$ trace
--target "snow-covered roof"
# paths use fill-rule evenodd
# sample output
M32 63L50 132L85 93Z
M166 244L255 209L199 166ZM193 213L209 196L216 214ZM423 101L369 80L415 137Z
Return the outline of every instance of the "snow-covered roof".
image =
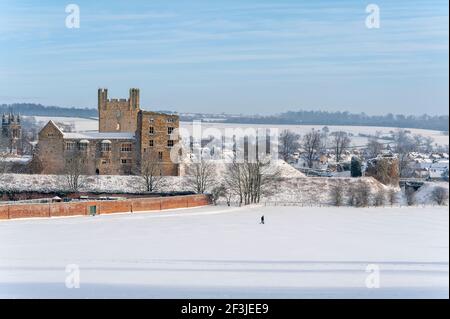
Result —
M134 139L135 137L133 133L125 132L78 132L76 133L63 133L63 138L66 139L75 139L96 140L120 139Z
M32 160L32 156L24 155L26 156L10 156L0 157L0 161L3 162L20 163L25 164L31 161Z

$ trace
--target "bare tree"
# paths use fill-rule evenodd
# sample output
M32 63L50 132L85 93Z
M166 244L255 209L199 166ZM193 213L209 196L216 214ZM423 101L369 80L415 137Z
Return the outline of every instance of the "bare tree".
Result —
M141 177L142 181L147 192L153 192L158 190L162 188L165 184L165 177L163 176L162 165L161 160L156 152L150 152L146 157L142 159L141 164L140 172L139 173Z
M217 203L220 197L224 196L226 193L225 185L221 184L215 187L211 190L212 200L214 205L217 205Z
M246 205L260 202L262 196L269 193L274 183L278 181L280 175L278 168L273 165L269 162L264 162L257 159L255 162L245 161L241 163L236 162L229 165L225 178L226 187L232 190L239 198L239 204L244 204Z
M80 153L76 153L74 156L66 160L65 165L64 171L67 185L70 191L77 192L82 187L84 183L84 179L83 175L84 171L84 163L83 161L84 157Z
M359 207L367 207L370 205L370 201L371 193L370 187L367 183L361 182L359 182L354 189L355 195L355 205Z
M380 206L384 206L386 202L386 191L383 189L379 189L374 198L374 205L378 207Z
M238 163L235 161L228 165L226 171L225 175L224 180L225 185L229 192L231 194L235 195L239 197L239 205L242 205L244 200L244 191L243 175L242 171L243 169L242 164Z
M216 175L215 168L213 162L202 159L200 161L192 164L188 165L186 183L189 188L198 194L202 194L206 192L216 181Z
M231 206L231 201L233 196L233 192L230 189L226 188L225 189L223 195L225 198L227 206Z
M395 152L397 152L400 177L408 177L412 174L409 164L409 157L410 153L417 150L416 145L413 139L407 131L403 130L399 130L394 133L393 137L395 142Z
M354 185L354 184L349 187L348 187L347 191L348 205L351 206L356 206L357 204L357 185Z
M390 188L387 194L389 204L392 206L394 206L398 201L398 195L396 190L392 188Z
M344 150L348 148L350 146L351 140L347 133L343 131L337 131L339 132L334 132L330 135L332 135L332 145L335 152L336 160L338 164L341 160L342 154Z
M321 135L319 131L318 131L313 130L308 133L304 135L302 141L302 145L301 145L304 152L303 155L304 158L307 162L309 168L313 167L314 160L318 155L319 151L321 147Z
M344 191L345 189L343 184L341 183L337 183L336 185L331 188L330 195L332 204L339 207L340 206L342 206L344 201Z
M434 140L433 138L428 136L429 137L424 137L423 142L423 148L424 152L429 153L431 153L432 152L434 148L433 146Z
M366 147L367 155L368 158L376 158L382 152L384 148L383 144L378 141L377 138L370 138Z
M412 206L416 204L415 191L413 188L409 187L408 186L405 190L405 194L406 202L408 206Z
M449 194L448 189L445 188L441 186L438 186L434 188L431 195L434 202L435 202L439 205L445 205L447 202L449 198Z
M297 151L300 147L299 138L300 140L300 135L293 132L289 130L283 130L279 138L279 145L280 143L279 151L280 157L285 161L287 161L292 154Z

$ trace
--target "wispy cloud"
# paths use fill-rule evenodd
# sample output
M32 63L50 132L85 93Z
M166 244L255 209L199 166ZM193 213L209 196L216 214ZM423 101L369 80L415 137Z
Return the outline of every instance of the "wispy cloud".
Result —
M186 87L185 79L195 77L195 87L209 86L211 75L224 86L236 84L236 79L242 79L242 86L235 99L244 99L255 92L250 88L246 89L248 83L272 83L273 90L260 91L269 102L281 93L296 96L295 90L287 92L280 87L294 87L297 82L304 84L308 78L331 86L337 81L382 84L385 80L402 79L393 83L398 93L398 99L414 90L410 85L418 85L423 78L434 79L438 82L448 82L448 24L448 2L439 0L398 2L379 0L382 16L381 30L370 30L365 27L365 1L344 1L337 3L325 0L303 2L286 0L276 1L178 1L135 1L132 6L128 1L79 1L81 9L81 28L75 31L64 28L64 5L45 0L38 6L33 2L24 0L17 3L0 4L0 44L8 49L0 52L0 93L6 96L16 96L19 90L13 86L26 83L36 92L44 86L55 86L67 96L77 99L68 88L62 86L83 82L83 87L95 86L107 76L107 82L125 86L129 83L164 90L162 81L153 82L154 77L167 79L176 87ZM201 105L201 101L180 99L179 104L186 108ZM441 108L448 100L448 90L440 104L434 107ZM353 90L349 86L348 94L364 94ZM321 93L317 88L317 99L321 99Z

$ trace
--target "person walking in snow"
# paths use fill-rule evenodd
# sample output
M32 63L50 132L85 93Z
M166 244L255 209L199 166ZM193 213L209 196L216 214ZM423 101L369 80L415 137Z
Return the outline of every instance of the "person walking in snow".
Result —
M261 218L261 222L259 223L264 224L265 223L264 216L264 214Z

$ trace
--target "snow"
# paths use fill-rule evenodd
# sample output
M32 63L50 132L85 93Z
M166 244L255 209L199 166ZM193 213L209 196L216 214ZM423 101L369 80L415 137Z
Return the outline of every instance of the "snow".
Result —
M318 206L331 205L330 193L333 187L339 184L344 186L345 192L353 185L360 182L367 184L370 188L372 199L380 191L389 191L392 187L383 185L371 177L356 178L344 177L334 177L330 178L320 177L307 177L281 160L276 162L280 170L282 179L273 185L267 193L263 194L261 202L280 203L286 202L301 206ZM13 174L0 174L0 191L5 190L17 192L24 191L51 192L69 191L65 175ZM84 192L125 193L140 193L146 190L144 181L141 176L107 175L83 176L80 191ZM424 182L424 186L415 194L416 205L437 205L431 198L431 193L436 186L442 186L448 189L448 182ZM167 176L164 185L159 191L166 192L187 191L186 176ZM397 186L398 200L399 204L406 204L405 196ZM224 169L221 165L217 164L218 177L217 183L211 186L217 186L221 180L220 176Z
M244 129L249 128L259 128L263 129L268 128L278 128L280 132L285 129L288 129L302 135L313 129L321 130L326 125L284 125L276 124L272 125L254 124L236 124L216 123L202 123L202 129L207 129L212 127L221 129L223 130L229 128L240 128ZM391 131L395 131L399 128L387 127L361 126L332 126L328 126L330 132L341 131L345 131L353 134L352 141L355 146L365 145L367 142L367 137L358 136L359 134L370 135L375 135L378 131L383 136L389 135ZM34 118L39 122L42 127L50 120L67 124L74 124L76 132L89 131L98 131L98 121L95 119L75 118L65 117L51 117L35 116ZM419 134L425 137L430 137L439 145L449 145L449 136L443 134L439 131L422 129L407 129L413 134ZM192 122L181 122L180 127L192 132Z
M343 131L347 132L353 135L351 137L353 146L364 146L367 144L368 138L364 136L359 136L359 134L375 136L377 132L381 132L381 136L390 136L391 132L399 131L399 128L389 127L361 126L355 126L311 125L299 125L263 124L239 124L217 123L205 123L201 123L202 130L206 130L210 128L217 128L221 130L238 128L247 129L247 128L260 129L277 128L280 134L282 130L287 129L299 134L303 135L313 129L320 130L325 126L329 127L330 132ZM440 131L421 129L405 128L413 134L417 134L426 137L431 137L436 144L441 145L449 145L449 136L444 134ZM192 133L192 122L181 122L180 126Z
M426 182L415 194L415 200L420 203L433 204L435 204L434 199L433 201L432 194L433 192L436 187L442 187L448 190L449 190L449 183L447 182Z
M0 221L0 297L5 298L190 298L449 298L449 216L447 208L381 208L359 209L352 208L236 207L223 207L219 206L151 213L105 215L101 216ZM80 271L80 288L65 288L67 265L76 265ZM366 287L368 265L380 268L380 287L370 289ZM267 224L260 226L259 221L263 213Z
M120 132L110 132L106 133L94 132L86 132L82 133L80 132L78 133L63 133L63 138L66 139L87 139L85 140L94 139L134 139L134 133Z
M25 155L23 156L18 156L14 155L16 156L10 156L0 157L0 161L3 162L17 163L22 164L26 164L30 162L32 158L32 156Z
M0 174L0 190L27 191L49 192L58 191L62 191L67 189L67 181L65 176L61 175L27 174ZM82 177L83 181L80 191L97 192L106 192L110 193L119 192L137 193L145 191L146 187L143 179L139 176L115 175L97 175L95 176L86 176ZM185 182L186 184L186 178L182 176L169 176L165 178L165 186L159 191L186 191ZM277 160L274 165L278 167L280 172L280 176L286 178L300 178L305 176L303 174L282 160ZM223 175L225 168L224 164L217 163L215 169L219 178Z
M98 120L94 119L81 118L73 117L60 117L40 116L25 116L27 117L34 118L39 126L43 127L51 120L58 123L63 123L67 125L74 125L75 131L94 131L98 130Z

